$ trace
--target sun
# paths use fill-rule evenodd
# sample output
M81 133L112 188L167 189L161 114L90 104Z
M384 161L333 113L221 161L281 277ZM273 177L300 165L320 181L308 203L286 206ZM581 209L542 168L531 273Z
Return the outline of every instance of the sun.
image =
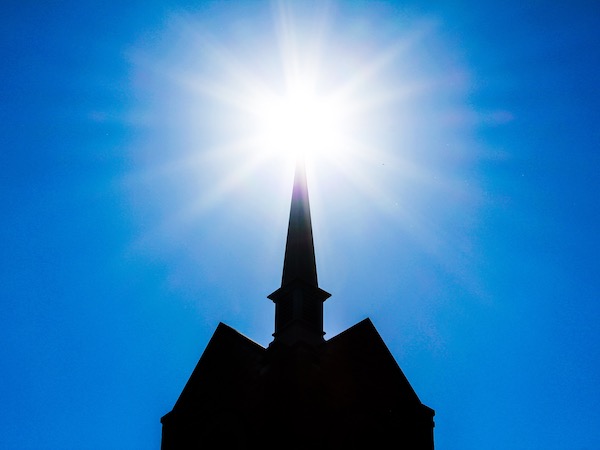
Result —
M303 159L315 190L339 193L349 199L352 192L363 192L373 203L392 210L398 202L388 194L387 185L421 177L420 167L414 166L405 152L406 143L411 142L411 103L423 88L423 82L404 70L415 39L412 32L382 42L348 37L347 29L339 30L334 12L309 12L297 14L282 3L276 3L281 7L265 15L265 27L259 30L233 27L226 33L220 29L212 33L209 24L185 16L173 21L174 48L160 67L152 69L160 74L164 69L168 78L159 80L165 106L160 112L176 133L169 133L170 142L163 147L178 149L175 158L166 165L160 152L156 171L167 176L181 173L172 182L189 194L191 206L183 216L191 218L225 201L227 197L253 192L260 198L273 192L281 192L293 172L295 161ZM140 79L144 81L152 70L145 70Z
M289 193L298 161L304 165L310 189L312 210L322 223L339 224L333 230L352 222L352 236L360 239L369 232L375 212L392 221L434 256L439 256L451 241L437 226L449 217L466 218L478 200L476 184L465 183L461 173L449 177L450 171L477 159L465 141L475 117L463 101L462 81L469 73L460 65L445 66L446 56L431 49L445 48L427 19L405 27L369 27L370 20L342 20L343 12L291 11L291 3L276 2L282 9L269 10L254 21L245 14L215 26L215 21L187 15L176 17L169 26L166 53L140 55L135 79L147 90L149 109L140 108L140 124L153 124L145 149L133 153L143 167L127 184L141 187L134 195L135 199L157 192L148 203L164 210L165 221L146 240L153 245L161 235L168 246L178 236L196 240L199 219L214 221L225 239L229 239L229 224L241 222L247 230L264 230L265 224L285 226L281 210L289 207ZM466 211L455 207L463 198L472 202Z
M349 105L331 93L319 93L313 83L303 79L297 79L287 85L283 93L272 92L255 97L251 102L251 109L258 146L270 154L286 154L294 158L323 156L334 157L343 150L344 136L349 136L353 127L348 113Z
M356 61L356 55L342 46L328 43L325 32L314 29L315 25L305 28L295 23L295 16L280 4L282 8L273 17L274 34L265 45L251 45L252 40L245 41L221 42L199 39L195 45L189 45L203 55L201 69L178 73L177 77L192 95L198 94L198 108L223 111L222 115L214 114L208 119L215 129L227 128L227 145L236 147L250 161L266 161L272 158L294 160L300 156L308 160L336 159L342 155L346 157L358 148L360 130L368 126L369 120L365 113L374 106L372 97L365 97L364 92L376 77L380 63L378 55L372 61ZM239 50L246 46L251 48L250 52ZM191 96L187 100L190 104L195 98ZM314 19L315 24L325 21Z

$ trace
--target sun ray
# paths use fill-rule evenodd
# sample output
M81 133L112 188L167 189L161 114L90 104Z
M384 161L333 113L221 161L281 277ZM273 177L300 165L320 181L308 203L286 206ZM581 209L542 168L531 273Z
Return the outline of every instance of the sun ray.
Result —
M244 190L262 188L266 172L281 163L281 172L298 153L304 153L310 162L308 167L328 168L323 185L338 180L351 189L347 192L342 191L340 201L353 202L358 197L351 192L360 193L368 207L394 217L405 229L420 230L424 239L429 239L426 218L421 217L414 199L402 198L402 194L414 189L444 190L446 181L430 167L426 167L414 150L415 130L410 127L421 125L413 112L418 100L438 89L441 76L422 74L411 66L416 47L431 35L432 23L424 22L395 34L395 38L372 45L361 40L358 48L338 30L329 4L299 15L294 10L299 7L286 2L273 2L270 27L266 26L262 35L244 35L248 42L225 38L216 39L208 27L187 16L181 20L184 46L179 55L183 63L165 64L165 71L181 97L182 111L178 119L188 134L182 141L190 153L161 169L164 176L186 172L202 174L202 178L190 185L190 195L184 211L172 213L172 226L182 226L217 206L231 201ZM277 186L279 193L285 187Z

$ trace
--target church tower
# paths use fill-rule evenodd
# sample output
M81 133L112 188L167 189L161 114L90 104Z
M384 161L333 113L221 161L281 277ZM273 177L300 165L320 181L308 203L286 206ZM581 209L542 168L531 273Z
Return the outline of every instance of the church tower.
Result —
M186 449L328 449L375 449L392 448L418 450L433 450L434 411L421 402L372 323L368 318L328 340L324 339L323 320L323 303L331 295L318 286L306 173L303 161L298 161L295 173L281 286L267 297L275 303L275 329L272 342L264 348L223 323L219 324L172 410L162 417L162 433L161 450Z
M304 161L300 159L297 163L292 196L281 287L267 297L275 302L275 340L289 345L302 341L314 345L318 345L324 342L323 319L323 302L331 295L318 287L316 264L312 231L311 218Z

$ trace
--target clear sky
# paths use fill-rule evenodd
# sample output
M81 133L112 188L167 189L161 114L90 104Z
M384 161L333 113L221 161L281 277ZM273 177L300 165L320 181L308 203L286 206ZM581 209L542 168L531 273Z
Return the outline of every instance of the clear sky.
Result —
M266 296L280 285L293 170L290 154L274 151L258 132L257 97L284 93L293 79L307 77L321 97L339 100L343 112L342 143L334 154L322 149L309 157L308 176L320 287L333 294L325 304L326 339L369 316L424 404L436 410L435 444L438 450L503 449L600 449L600 273L600 201L600 4L596 1L479 1L298 3L170 1L3 1L0 16L0 299L0 447L10 449L160 449L160 418L171 409L218 323L224 322L264 346L271 342L275 309Z

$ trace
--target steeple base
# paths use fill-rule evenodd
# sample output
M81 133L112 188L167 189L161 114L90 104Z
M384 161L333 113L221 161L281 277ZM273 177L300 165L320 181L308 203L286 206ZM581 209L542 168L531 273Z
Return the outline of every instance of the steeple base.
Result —
M318 345L324 342L323 319L323 303L331 294L313 285L307 283L299 279L295 279L278 289L267 297L275 303L275 325L274 340L289 345L293 345L298 342L303 342L313 345Z

